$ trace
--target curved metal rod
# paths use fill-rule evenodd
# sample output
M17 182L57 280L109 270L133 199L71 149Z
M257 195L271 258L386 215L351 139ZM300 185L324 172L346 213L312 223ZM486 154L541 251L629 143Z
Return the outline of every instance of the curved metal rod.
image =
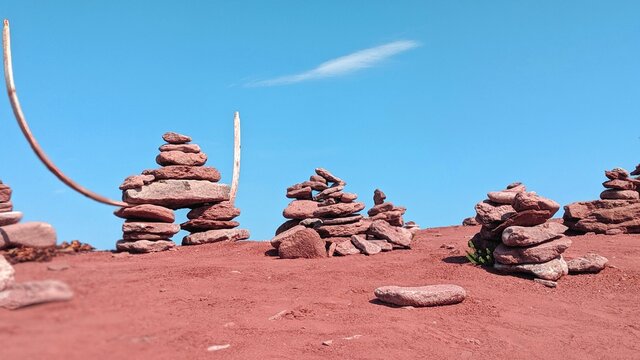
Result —
M239 112L235 112L234 117L234 157L233 174L231 187L230 194L230 200L231 204L234 204L238 188L240 171L241 136L240 129L240 119Z
M60 180L68 186L87 197L101 203L121 207L129 206L127 203L120 201L110 199L93 192L76 183L57 168L44 152L32 134L25 118L18 99L13 77L11 52L10 45L10 35L9 22L5 18L3 30L3 43L4 65L5 81L8 95L15 117L22 132L37 156L50 171Z

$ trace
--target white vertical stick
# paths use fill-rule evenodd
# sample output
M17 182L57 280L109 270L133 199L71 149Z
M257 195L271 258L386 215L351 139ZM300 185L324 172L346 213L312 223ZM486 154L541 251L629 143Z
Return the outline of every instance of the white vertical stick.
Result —
M235 112L234 117L234 161L232 182L231 186L230 195L230 201L232 205L234 205L237 192L239 180L240 172L241 148L241 142L240 119L239 112Z

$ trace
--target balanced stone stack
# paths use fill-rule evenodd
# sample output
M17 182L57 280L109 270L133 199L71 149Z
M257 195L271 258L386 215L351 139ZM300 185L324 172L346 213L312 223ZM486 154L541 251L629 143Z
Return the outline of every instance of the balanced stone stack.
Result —
M283 212L283 216L289 219L276 230L276 235L270 242L281 258L321 258L336 255L350 255L363 253L369 255L394 249L393 241L399 242L399 246L408 247L411 237L411 231L402 228L402 216L404 209L386 205L377 211L373 218L365 218L358 213L366 207L363 202L357 202L357 194L345 192L346 182L322 168L317 168L309 180L289 187L286 196L294 199Z
M169 132L164 134L163 138L167 143L159 147L160 153L155 159L161 168L142 171L142 175L129 176L120 187L123 192L123 200L132 206L116 210L115 215L127 219L123 227L123 239L117 242L116 246L119 251L138 252L151 252L167 250L176 245L170 238L182 229L192 232L182 240L182 245L193 245L227 240L232 241L247 239L250 235L247 230L235 229L239 224L233 220L241 212L230 203L230 187L225 184L218 184L221 175L216 168L205 166L207 156L197 144L191 144L191 138L185 135ZM187 216L189 220L180 225L174 224L175 218L174 209L191 208Z
M607 189L600 194L601 200L582 202L576 202L565 206L564 222L571 230L581 233L591 232L612 235L626 233L640 233L640 178L631 176L640 175L640 164L630 175L625 169L617 168L605 172L605 176L609 179L602 184Z
M7 185L0 181L0 250L2 250L19 247L38 248L47 248L56 246L57 237L55 230L50 224L42 222L32 222L20 223L23 216L22 212L18 211L13 211L12 194L12 189Z
M525 186L519 183L515 183L508 186L506 190L488 193L488 199L476 205L477 219L482 225L481 231L472 240L476 249L488 249L493 252L494 268L503 272L519 272L531 274L538 278L554 281L567 274L567 265L561 254L571 245L571 241L563 235L568 227L553 221L549 221L559 209L560 205L552 200L544 198L532 192L526 192Z
M407 228L404 223L403 216L407 208L395 206L393 203L386 201L386 194L379 189L376 189L373 196L374 206L368 210L369 219L372 223L367 232L367 239L375 244L379 245L384 251L388 251L400 248L410 248L414 233L418 231L419 227L413 221Z

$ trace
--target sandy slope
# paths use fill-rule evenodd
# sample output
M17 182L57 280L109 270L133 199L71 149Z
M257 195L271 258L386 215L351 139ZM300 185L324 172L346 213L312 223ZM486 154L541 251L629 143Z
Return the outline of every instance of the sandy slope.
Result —
M323 260L281 260L264 254L271 248L268 243L250 242L189 247L165 253L117 258L106 252L56 258L52 263L68 263L71 269L59 272L49 271L46 263L17 264L17 280L54 278L66 281L76 290L76 299L67 303L48 304L12 312L0 309L0 359L403 359L418 358L441 359L599 359L603 358L640 359L640 235L574 237L567 257L594 251L608 257L612 266L597 275L570 276L560 280L559 288L550 289L523 278L497 275L464 262L462 257L467 241L478 228L450 227L431 229L420 232L413 250L366 256L339 257ZM462 304L437 308L408 309L388 307L374 301L373 289L383 285L423 285L452 282L467 289L468 297ZM229 348L213 352L207 351L208 346L230 344ZM454 251L441 248L442 244L455 244ZM279 319L268 319L284 310L288 311ZM329 347L321 343L333 339Z

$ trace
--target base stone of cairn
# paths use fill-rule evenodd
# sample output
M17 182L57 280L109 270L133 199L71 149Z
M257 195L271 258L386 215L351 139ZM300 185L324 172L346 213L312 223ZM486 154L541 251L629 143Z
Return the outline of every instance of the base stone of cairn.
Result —
M625 169L617 168L605 172L605 176L609 179L602 184L606 189L600 195L600 200L573 203L565 206L564 222L571 230L581 233L594 232L600 234L612 235L626 233L640 233L640 177L630 177L640 174L640 164L629 174Z
M276 235L270 242L281 258L322 258L337 255L343 256L363 253L369 255L391 250L398 247L409 248L412 237L412 230L406 229L402 217L406 209L384 202L385 196L379 189L374 194L375 205L370 211L368 219L359 214L365 207L364 203L356 201L358 197L356 194L345 192L346 182L321 167L307 181L288 187L286 197L294 199L283 211L283 216L289 220L282 224L276 231ZM409 226L415 231L419 228L414 223Z
M42 222L30 222L20 223L23 216L22 212L14 211L12 200L12 189L7 185L0 181L0 250L4 250L19 247L44 248L55 247L57 240L56 232L52 225Z
M532 192L527 192L525 186L520 183L513 183L504 190L488 193L488 199L476 204L476 219L482 226L481 231L473 237L471 241L476 249L487 249L492 252L494 261L494 268L502 272L514 272L527 273L541 279L555 281L568 273L567 265L562 256L566 249L571 245L571 241L563 235L567 227L557 222L549 221L561 206L553 200L544 198Z
M216 168L205 166L207 156L197 144L192 144L189 136L169 132L164 134L163 138L167 143L159 147L160 153L155 160L162 168L146 170L141 174L128 177L119 188L123 191L123 200L132 206L119 209L113 214L126 220L123 226L123 238L116 243L117 250L138 253L154 252L168 250L176 246L170 238L182 229L192 233L183 239L182 245L193 245L223 241L234 241L247 239L250 235L247 230L235 228L240 224L232 219L240 215L240 211L229 202L231 188L225 184L219 184L220 174ZM179 225L174 223L175 219L174 209L191 208L187 216L189 220Z

